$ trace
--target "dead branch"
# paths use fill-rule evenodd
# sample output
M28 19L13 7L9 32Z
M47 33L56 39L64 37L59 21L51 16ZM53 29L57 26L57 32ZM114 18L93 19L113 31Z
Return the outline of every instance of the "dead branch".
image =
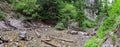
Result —
M63 41L67 42L74 43L74 41L66 39L54 37L55 36L48 36L51 38Z
M35 30L35 33L39 39L41 37L39 33L38 34L37 30Z
M46 41L42 40L40 41L43 42L54 47L60 47L58 46L57 46Z

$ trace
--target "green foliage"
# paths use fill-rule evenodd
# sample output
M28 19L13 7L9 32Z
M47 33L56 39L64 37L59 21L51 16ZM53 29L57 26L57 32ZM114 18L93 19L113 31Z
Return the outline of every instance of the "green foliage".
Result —
M102 18L106 16L108 16L108 10L110 9L108 5L108 1L109 0L105 1L100 0L98 3L99 8L98 6L97 10L98 8L98 12L97 21L101 20L99 19ZM105 4L104 6L102 5Z
M41 15L40 13L41 17L42 20L51 19L57 19L58 18L59 6L58 8L59 3L57 2L60 0L51 0L53 1L49 0L38 0L39 4L42 6Z
M0 20L4 20L5 18L4 14L0 12Z
M94 37L93 38L87 41L84 47L98 47L98 41L97 43L98 39L99 38Z
M60 7L59 12L59 20L65 24L65 22L69 21L67 20L72 20L79 23L80 27L83 27L83 22L85 21L86 17L85 17L83 9L85 5L83 2L85 1L81 0L63 0L65 1L61 1L59 7Z
M96 23L98 22L92 21L85 20L82 25L84 26L82 27L89 28L90 28L98 24Z
M112 34L111 36L113 44L113 46L116 42L116 38L115 34Z
M79 25L81 28L84 28L85 27L85 28L89 28L86 26L86 24L89 24L88 26L91 26L92 27L93 26L93 23L87 19L86 18L83 9L85 6L84 0L65 0L60 2L60 5L59 5L60 9L59 9L59 20L65 24L65 22L67 22L68 20L72 20L79 23ZM88 21L88 22L85 22L85 21ZM91 24L91 25L90 24ZM86 26L86 27L85 26Z
M21 16L17 13L15 17L15 18L19 19L20 17Z
M32 17L28 17L22 20L25 22L26 21L35 20L39 20L40 18L39 14L37 13L35 13L30 16Z
M59 29L60 28L65 29L66 28L64 24L62 23L57 23L57 26L56 24L55 29Z
M59 10L59 15L60 13L59 18L63 23L64 23L71 19L73 19L73 20L77 17L77 13L75 5L74 7L73 4L65 3L61 3L60 7L62 8Z
M120 7L120 0L116 0L112 5L111 9L109 9L108 14L109 14L109 17L107 17L107 19L105 19L105 20L97 31L97 35L98 37L96 39L102 39L103 42L105 39L104 39L107 33L109 32L114 32L115 28L119 25L120 25L120 21L119 20L120 20L120 15L119 14L120 14L120 10L119 7ZM87 46L91 46L90 44L97 44L93 42L92 43L88 41L85 46L87 47ZM112 36L113 41L115 40L114 36ZM97 46L102 45L101 43L98 43L98 45ZM93 41L91 38L90 41ZM95 41L98 42L99 40ZM117 9L117 10L116 9ZM114 43L114 42L113 42ZM90 43L90 44L89 44Z
M39 12L41 8L40 5L39 5L35 2L38 0L29 0L31 1L27 0L20 0L20 1L15 3L14 5L13 3L13 9L16 11L23 13L30 16L27 17L32 17L30 18L35 19L35 17L41 17L39 16L38 16L38 12Z
M75 0L73 4L76 8L77 12L77 17L76 15L75 21L79 23L80 27L84 27L84 24L82 23L86 22L84 21L89 19L86 19L86 15L84 14L84 10L83 9L86 5L85 6L85 1L83 0Z
M87 26L86 25L88 26L86 27L92 27L94 23L90 22L92 21L88 22L84 22L86 19L86 17L85 17L83 9L85 6L84 0L51 0L53 1L49 0L29 0L31 1L27 0L19 0L19 2L17 2L13 3L13 9L18 12L20 12L28 16L27 17L27 18L23 20L26 21L38 19L45 21L43 20L53 20L54 22L54 19L58 20L58 22L62 22L65 26L67 24L65 23L69 20L72 20L79 23L81 27L85 27L83 25Z

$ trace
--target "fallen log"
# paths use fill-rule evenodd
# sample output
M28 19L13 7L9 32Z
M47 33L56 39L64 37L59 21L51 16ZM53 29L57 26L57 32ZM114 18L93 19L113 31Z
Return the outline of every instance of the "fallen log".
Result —
M75 42L72 40L65 39L61 38L58 38L54 36L49 36L49 37L54 39L63 41L73 43Z
M35 30L35 34L36 34L39 39L41 36L37 31L38 30Z

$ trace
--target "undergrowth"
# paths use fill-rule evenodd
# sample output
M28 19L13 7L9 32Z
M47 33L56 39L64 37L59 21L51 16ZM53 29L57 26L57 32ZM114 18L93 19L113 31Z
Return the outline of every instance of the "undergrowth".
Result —
M85 47L101 47L102 43L105 39L106 34L110 32L114 32L114 31L116 28L120 23L119 19L120 21L120 14L119 16L120 12L120 8L119 10L120 4L120 0L116 0L112 5L110 9L109 11L108 9L108 13L109 15L105 20L97 31L97 37L96 35L94 39L94 37L86 42ZM115 42L114 35L110 35L112 36L112 40L114 40ZM94 42L94 40L95 40L95 41Z
M27 18L23 20L25 21L30 20L39 19L40 15L39 17L38 12L41 8L39 4L38 6L37 2L36 4L37 0L20 0L19 2L15 2L13 5L13 9L18 12L20 12L28 16L27 17Z
M91 21L87 19L85 14L84 13L84 9L86 6L85 0L51 0L53 1L49 0L7 0L7 2L11 3L13 5L13 9L17 12L19 12L25 15L26 17L26 18L22 20L24 21L28 21L35 20L33 21L37 20L42 21L48 20L52 20L55 21L53 20L59 21L55 24L58 26L57 24L62 23L63 23L63 24L62 27L64 28L65 27L65 29L66 27L67 29L66 24L68 21L69 20L73 20L74 22L78 22L80 27L81 27L81 29L94 27L97 23L96 21ZM58 25L60 26L62 25ZM65 26L63 27L63 25Z
M5 15L4 14L0 12L0 20L4 20L5 19Z

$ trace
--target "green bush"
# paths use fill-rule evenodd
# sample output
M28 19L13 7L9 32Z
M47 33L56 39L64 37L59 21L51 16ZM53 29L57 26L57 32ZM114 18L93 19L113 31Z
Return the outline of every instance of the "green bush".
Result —
M86 4L84 0L74 0L74 2L72 3L76 8L78 14L77 15L75 19L76 22L78 22L81 28L84 28L85 26L84 26L85 24L84 24L86 21L90 21L86 17L85 13L84 13L84 9L83 8L85 8ZM86 24L87 24L87 23Z
M38 12L39 12L41 8L40 5L39 5L35 2L38 0L30 0L32 1L26 0L20 0L20 1L15 3L14 5L13 3L13 9L18 12L20 12L26 15L28 15L29 18L27 19L31 18L32 19L37 19L35 18L36 16L38 20L38 17L41 17L37 15L39 15Z
M55 29L66 29L65 25L62 23L57 23L57 26L56 24Z
M84 26L82 27L89 28L90 28L98 24L97 23L97 22L85 20L82 25Z
M83 25L87 26L86 25L88 26L86 27L92 27L94 23L90 22L92 21L88 22L85 22L86 18L84 14L83 8L85 7L85 3L84 2L83 4L84 0L51 0L53 1L49 0L29 0L31 1L27 0L19 0L19 2L17 2L13 3L13 8L15 11L23 13L25 15L27 15L27 18L23 20L25 21L39 19L44 21L45 20L54 20L52 21L57 20L59 24L59 22L61 22L65 25L67 24L65 23L69 20L72 20L76 22L78 22L81 27L85 27Z
M89 40L86 42L87 44L86 43L84 47L98 47L98 38L94 37L93 38Z
M77 18L77 13L75 5L74 7L73 4L66 3L62 2L60 6L59 15L60 22L61 21L64 23L71 19L74 20L75 20L76 16Z
M58 9L59 10L58 4L59 5L58 1L60 0L51 0L53 1L49 0L40 0L38 1L39 3L42 7L41 13L40 16L41 14L41 19L44 20L48 19L46 20L50 19L48 20L52 19L50 20L56 19L57 21L58 17L58 11L59 13Z
M112 5L110 9L108 11L109 16L106 18L100 27L97 31L97 35L96 39L98 39L98 40L94 42L97 42L101 39L102 42L97 43L97 45L97 47L102 45L103 41L105 41L105 37L107 33L111 32L115 32L113 31L117 28L116 27L120 25L120 20L119 22L120 18L120 14L119 16L120 12L120 8L119 10L120 4L120 0L116 0ZM86 47L90 46L91 47L91 45L96 44L96 43L92 42L93 43L89 42L89 41L93 41L93 39L91 39L88 41L86 42L85 47ZM113 41L116 41L115 40L114 36L115 38L115 36L111 35ZM113 43L114 43L115 42L113 42Z
M86 19L83 9L85 5L83 2L85 1L81 0L63 0L65 1L61 1L59 7L60 7L59 12L59 20L65 24L65 22L69 21L67 20L72 20L79 23L80 27L83 27L83 23Z

